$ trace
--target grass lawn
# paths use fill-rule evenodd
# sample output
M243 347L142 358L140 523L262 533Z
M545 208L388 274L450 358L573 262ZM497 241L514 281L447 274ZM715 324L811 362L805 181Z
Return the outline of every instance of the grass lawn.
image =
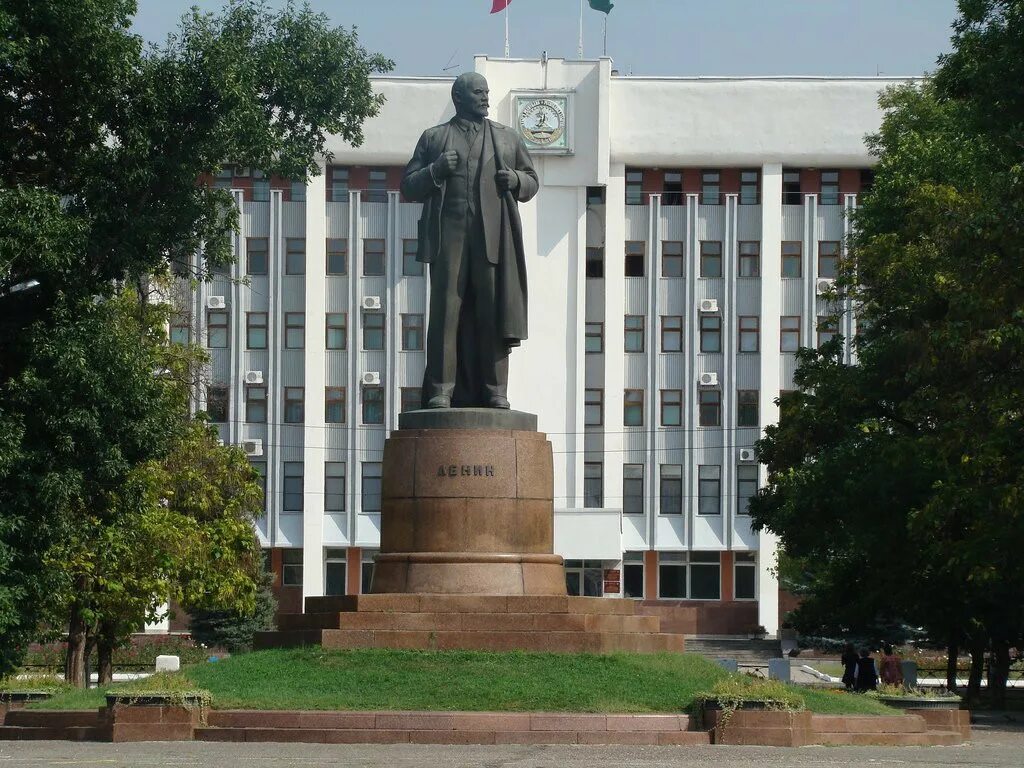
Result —
M223 661L185 667L180 675L212 694L214 708L232 709L544 711L602 712L678 712L687 709L696 694L728 674L706 658L692 654L614 654L608 655L377 650L326 651L318 647L298 649L261 651L233 656ZM844 693L797 688L812 711L830 713L893 714L893 710L871 700ZM69 693L31 706L54 709L81 709L102 706L104 690Z

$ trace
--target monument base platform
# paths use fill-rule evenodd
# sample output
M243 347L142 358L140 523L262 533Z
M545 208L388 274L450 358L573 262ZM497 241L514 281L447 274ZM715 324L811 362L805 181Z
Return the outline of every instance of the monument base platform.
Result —
M257 632L254 645L258 649L319 645L332 649L373 648L610 653L620 651L647 653L683 651L683 635L662 633L658 617L638 615L633 600L566 596L520 595L370 594L354 596L306 598L306 613L281 615L278 631Z

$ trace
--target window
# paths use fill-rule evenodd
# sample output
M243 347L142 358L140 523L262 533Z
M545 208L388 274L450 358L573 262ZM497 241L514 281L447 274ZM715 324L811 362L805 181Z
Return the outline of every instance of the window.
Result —
M270 182L261 171L254 170L252 173L253 178L252 187L252 202L268 202L270 198Z
M219 311L207 311L208 348L228 348L228 312Z
M820 194L819 201L822 205L839 205L839 170L821 170Z
M343 238L327 238L327 254L326 258L327 264L326 271L328 275L344 275L347 271L347 258L348 254L347 239Z
M566 591L569 596L601 597L603 593L603 565L601 560L565 560Z
M699 600L718 600L721 596L721 579L720 552L690 552L689 557L689 563L690 599Z
M860 193L863 195L867 194L873 187L875 177L875 173L873 169L861 169L860 174Z
M840 251L840 243L836 241L821 241L818 245L818 276L822 278L836 279L838 272L838 266Z
M718 241L701 241L700 248L700 277L705 278L722 278L722 244Z
M384 337L385 317L383 313L379 312L365 312L362 314L363 324L363 350L384 350Z
M817 316L817 345L819 348L833 339L838 333L838 323L835 317L829 316Z
M586 508L599 508L603 507L603 464L600 462L584 462L584 469L583 506Z
M599 354L603 353L603 328L604 324L600 322L587 322L585 325L585 354Z
M740 184L739 205L755 205L759 203L760 193L760 170L741 170L740 175Z
M230 167L225 167L215 172L214 177L214 188L228 190L231 188L233 179L233 169Z
M738 274L740 278L755 278L760 276L760 241L741 241L739 245Z
M783 352L796 352L800 345L800 316L782 316L780 324L781 340L779 349Z
M713 353L721 351L721 317L714 315L701 315L700 320L700 352Z
M759 352L759 316L740 316L738 319L738 334L739 338L738 351L741 353L755 353Z
M300 312L298 313L285 313L285 348L292 349L300 349L304 347L305 327L305 314Z
M418 240L414 239L403 239L402 244L402 254L403 276L424 276L424 268L423 263L417 260L418 252Z
M683 205L683 194L682 173L678 171L666 171L664 175L664 181L662 203L668 206L678 206Z
M645 322L645 317L642 315L625 315L625 329L624 352L644 352L645 348L645 334L644 330Z
M176 319L171 324L169 330L169 341L173 344L188 345L191 340L191 328L187 321Z
M683 511L682 465L664 464L660 466L659 509L661 515L681 515Z
M719 515L721 511L721 467L717 465L699 465L698 470L698 515Z
M717 170L705 170L701 172L701 181L700 204L705 205L716 205L720 204L720 172Z
M344 424L346 419L347 401L345 387L325 387L325 423L334 424Z
M361 466L361 511L365 514L381 513L382 482L382 464L378 462L363 462Z
M330 185L330 200L333 202L348 202L349 198L349 169L346 167L333 167L331 170Z
M682 352L682 316L661 316L661 352Z
M375 557L377 550L363 548L361 554L361 560L360 577L361 581L360 590L362 594L370 593L372 586L375 564Z
M306 183L299 181L292 181L290 184L290 201L295 202L306 202Z
M645 274L645 241L627 241L625 244L625 277L643 277Z
M585 426L601 426L603 423L603 389L585 389L585 399L584 420Z
M684 276L684 244L680 241L662 241L662 277L671 278L679 278Z
M624 552L623 557L623 580L622 585L624 598L642 599L644 595L644 573L643 552Z
M286 549L282 551L282 586L302 587L303 582L303 549Z
M604 277L604 249L601 247L586 247L586 257L585 272L587 278L599 279Z
M304 475L304 466L302 462L284 462L283 491L283 511L300 512L304 510L304 495L303 491Z
M267 388L263 385L247 385L245 389L246 400L245 401L245 421L249 423L265 423L267 419Z
M362 420L364 424L384 424L384 389L380 386L364 386L362 390Z
M340 513L345 511L345 466L344 462L327 461L325 465L325 485L324 492L325 496L324 509L326 513Z
M268 238L246 238L246 272L250 275L266 275L268 271Z
M227 422L229 410L229 397L227 385L208 385L206 396L206 411L211 421L216 423Z
M699 426L704 427L718 427L721 423L721 395L720 390L714 389L701 389L698 391L699 413Z
M379 203L387 203L387 170L384 168L370 168L368 174L368 187L365 197L366 202Z
M747 516L748 512L750 499L756 495L758 488L758 467L755 465L741 465L737 467L737 514Z
M687 595L687 570L685 553L661 552L658 556L658 597L669 599L685 599Z
M415 410L419 410L422 406L422 389L419 387L402 387L400 390L400 413Z
M304 387L284 387L284 414L283 419L284 423L303 423L304 419Z
M644 391L639 389L625 389L624 394L624 426L643 426L644 397Z
M759 390L738 390L737 395L737 427L759 427Z
M347 346L347 317L346 313L326 313L326 349L331 350L344 350Z
M802 200L800 174L800 170L784 169L783 173L782 194L784 205L802 205Z
M669 389L661 391L661 426L681 426L682 420L682 390Z
M800 278L802 275L802 243L798 241L786 241L781 243L781 276L784 278Z
M626 169L625 200L626 205L639 205L643 204L643 192L642 188L643 182L643 174L642 170L632 169Z
M644 480L643 476L644 466L640 464L623 464L623 514L644 514Z
M324 566L325 584L324 595L329 596L340 596L345 594L346 578L346 550L339 548L324 549Z
M756 555L751 552L734 552L734 599L739 600L751 600L756 599Z
M261 510L259 516L261 517L266 514L267 508L267 500L266 496L267 482L267 465L265 461L254 462L251 463L253 469L257 472L258 476L257 482L260 486L262 495Z
M376 238L365 238L363 241L363 276L383 276L385 273L385 240Z
M601 205L605 203L605 188L602 186L586 186L586 203L588 206L597 205Z
M286 248L285 257L285 275L301 275L305 274L305 262L306 258L305 239L301 238L286 238L285 243Z
M263 312L248 312L246 315L246 345L248 349L267 349L267 342L268 313Z
M421 314L401 314L402 328L402 349L408 351L423 350L423 342L424 316Z

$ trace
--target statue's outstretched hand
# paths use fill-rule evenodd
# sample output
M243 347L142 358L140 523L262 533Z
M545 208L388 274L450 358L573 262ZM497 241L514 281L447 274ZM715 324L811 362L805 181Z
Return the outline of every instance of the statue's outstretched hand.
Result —
M455 170L458 163L458 153L453 148L445 151L433 162L431 167L434 178L439 179L448 178Z
M510 170L498 170L495 175L495 181L499 194L503 194L507 191L516 192L519 186L519 178L517 172Z

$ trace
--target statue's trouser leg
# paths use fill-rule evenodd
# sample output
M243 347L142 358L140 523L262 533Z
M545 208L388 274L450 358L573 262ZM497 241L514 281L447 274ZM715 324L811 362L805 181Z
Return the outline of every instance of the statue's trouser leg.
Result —
M459 319L462 312L463 297L468 287L468 246L465 242L449 243L430 264L429 276L431 289L427 337L426 362L422 395L424 404L431 398L437 396L452 397L456 382L457 342Z
M478 231L476 238L472 238L474 246L469 260L473 318L475 325L475 339L476 349L471 352L476 363L480 385L481 405L486 406L492 398L507 398L508 349L499 337L497 326L498 306L497 287L497 267L487 260L482 231Z

